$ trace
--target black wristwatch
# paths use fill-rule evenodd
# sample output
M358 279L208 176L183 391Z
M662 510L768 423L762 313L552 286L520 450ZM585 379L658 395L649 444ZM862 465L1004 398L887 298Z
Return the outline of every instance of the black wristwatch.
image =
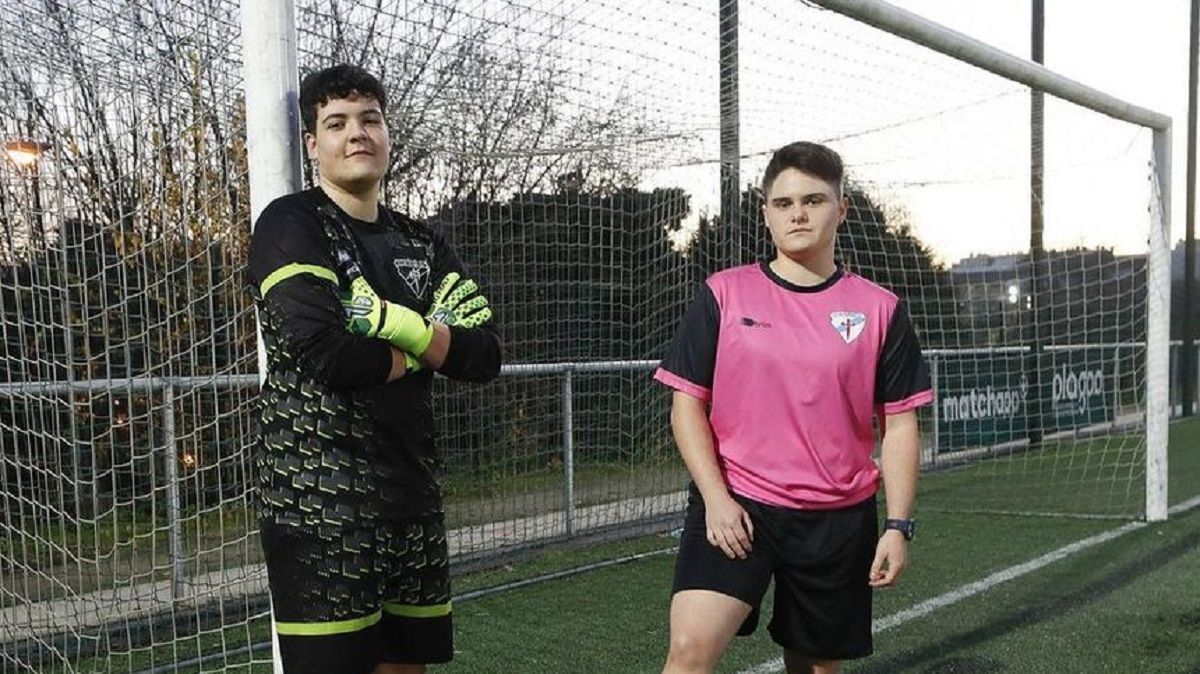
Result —
M886 519L884 526L884 530L896 530L901 532L907 540L911 541L915 534L916 524L915 519Z

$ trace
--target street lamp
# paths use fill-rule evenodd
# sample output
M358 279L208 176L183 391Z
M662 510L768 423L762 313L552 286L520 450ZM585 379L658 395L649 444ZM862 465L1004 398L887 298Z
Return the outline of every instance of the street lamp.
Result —
M24 139L12 139L4 142L4 151L8 158L17 168L19 172L28 172L32 179L32 212L36 218L37 226L31 228L31 241L35 241L35 234L45 237L45 225L42 210L40 183L40 160L42 155L53 147L47 143Z
M49 144L28 140L11 140L4 143L4 148L9 160L22 169L31 169L36 170L41 154L49 148Z

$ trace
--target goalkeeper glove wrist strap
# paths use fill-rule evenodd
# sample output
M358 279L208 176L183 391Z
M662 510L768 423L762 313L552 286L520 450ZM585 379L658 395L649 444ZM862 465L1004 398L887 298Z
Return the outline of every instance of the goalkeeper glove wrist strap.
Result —
M404 306L382 301L380 305L379 323L381 327L376 336L383 338L396 347L417 357L425 352L432 340L433 328L428 320Z
M425 320L425 331L418 342L412 346L414 347L410 352L415 358L419 358L428 348L432 341L434 332L432 324L427 320Z

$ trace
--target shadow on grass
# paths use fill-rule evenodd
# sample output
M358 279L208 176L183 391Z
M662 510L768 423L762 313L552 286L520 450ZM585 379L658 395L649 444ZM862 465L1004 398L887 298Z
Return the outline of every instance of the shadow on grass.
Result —
M1021 609L1007 613L975 628L955 635L949 635L923 647L874 660L860 668L852 669L857 674L881 674L923 667L923 671L983 672L998 671L989 665L978 668L943 668L954 662L967 663L976 659L963 652L1014 632L1083 608L1157 571L1176 559L1194 551L1200 544L1200 528L1171 544L1153 552L1149 556L1129 562L1095 582L1066 594L1045 597Z

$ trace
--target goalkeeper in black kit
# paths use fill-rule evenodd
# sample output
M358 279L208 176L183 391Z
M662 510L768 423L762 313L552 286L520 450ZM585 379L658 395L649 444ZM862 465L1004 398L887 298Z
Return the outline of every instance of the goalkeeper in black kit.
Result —
M498 376L502 349L488 300L438 230L379 204L379 191L390 153L382 83L359 67L341 65L310 74L301 84L300 105L306 148L318 174L318 187L274 200L261 214L253 232L248 273L267 351L267 376L259 400L261 423L257 460L262 514L260 526L284 671L291 673L423 672L427 663L448 662L453 655L448 557L431 400L432 373L480 383Z

